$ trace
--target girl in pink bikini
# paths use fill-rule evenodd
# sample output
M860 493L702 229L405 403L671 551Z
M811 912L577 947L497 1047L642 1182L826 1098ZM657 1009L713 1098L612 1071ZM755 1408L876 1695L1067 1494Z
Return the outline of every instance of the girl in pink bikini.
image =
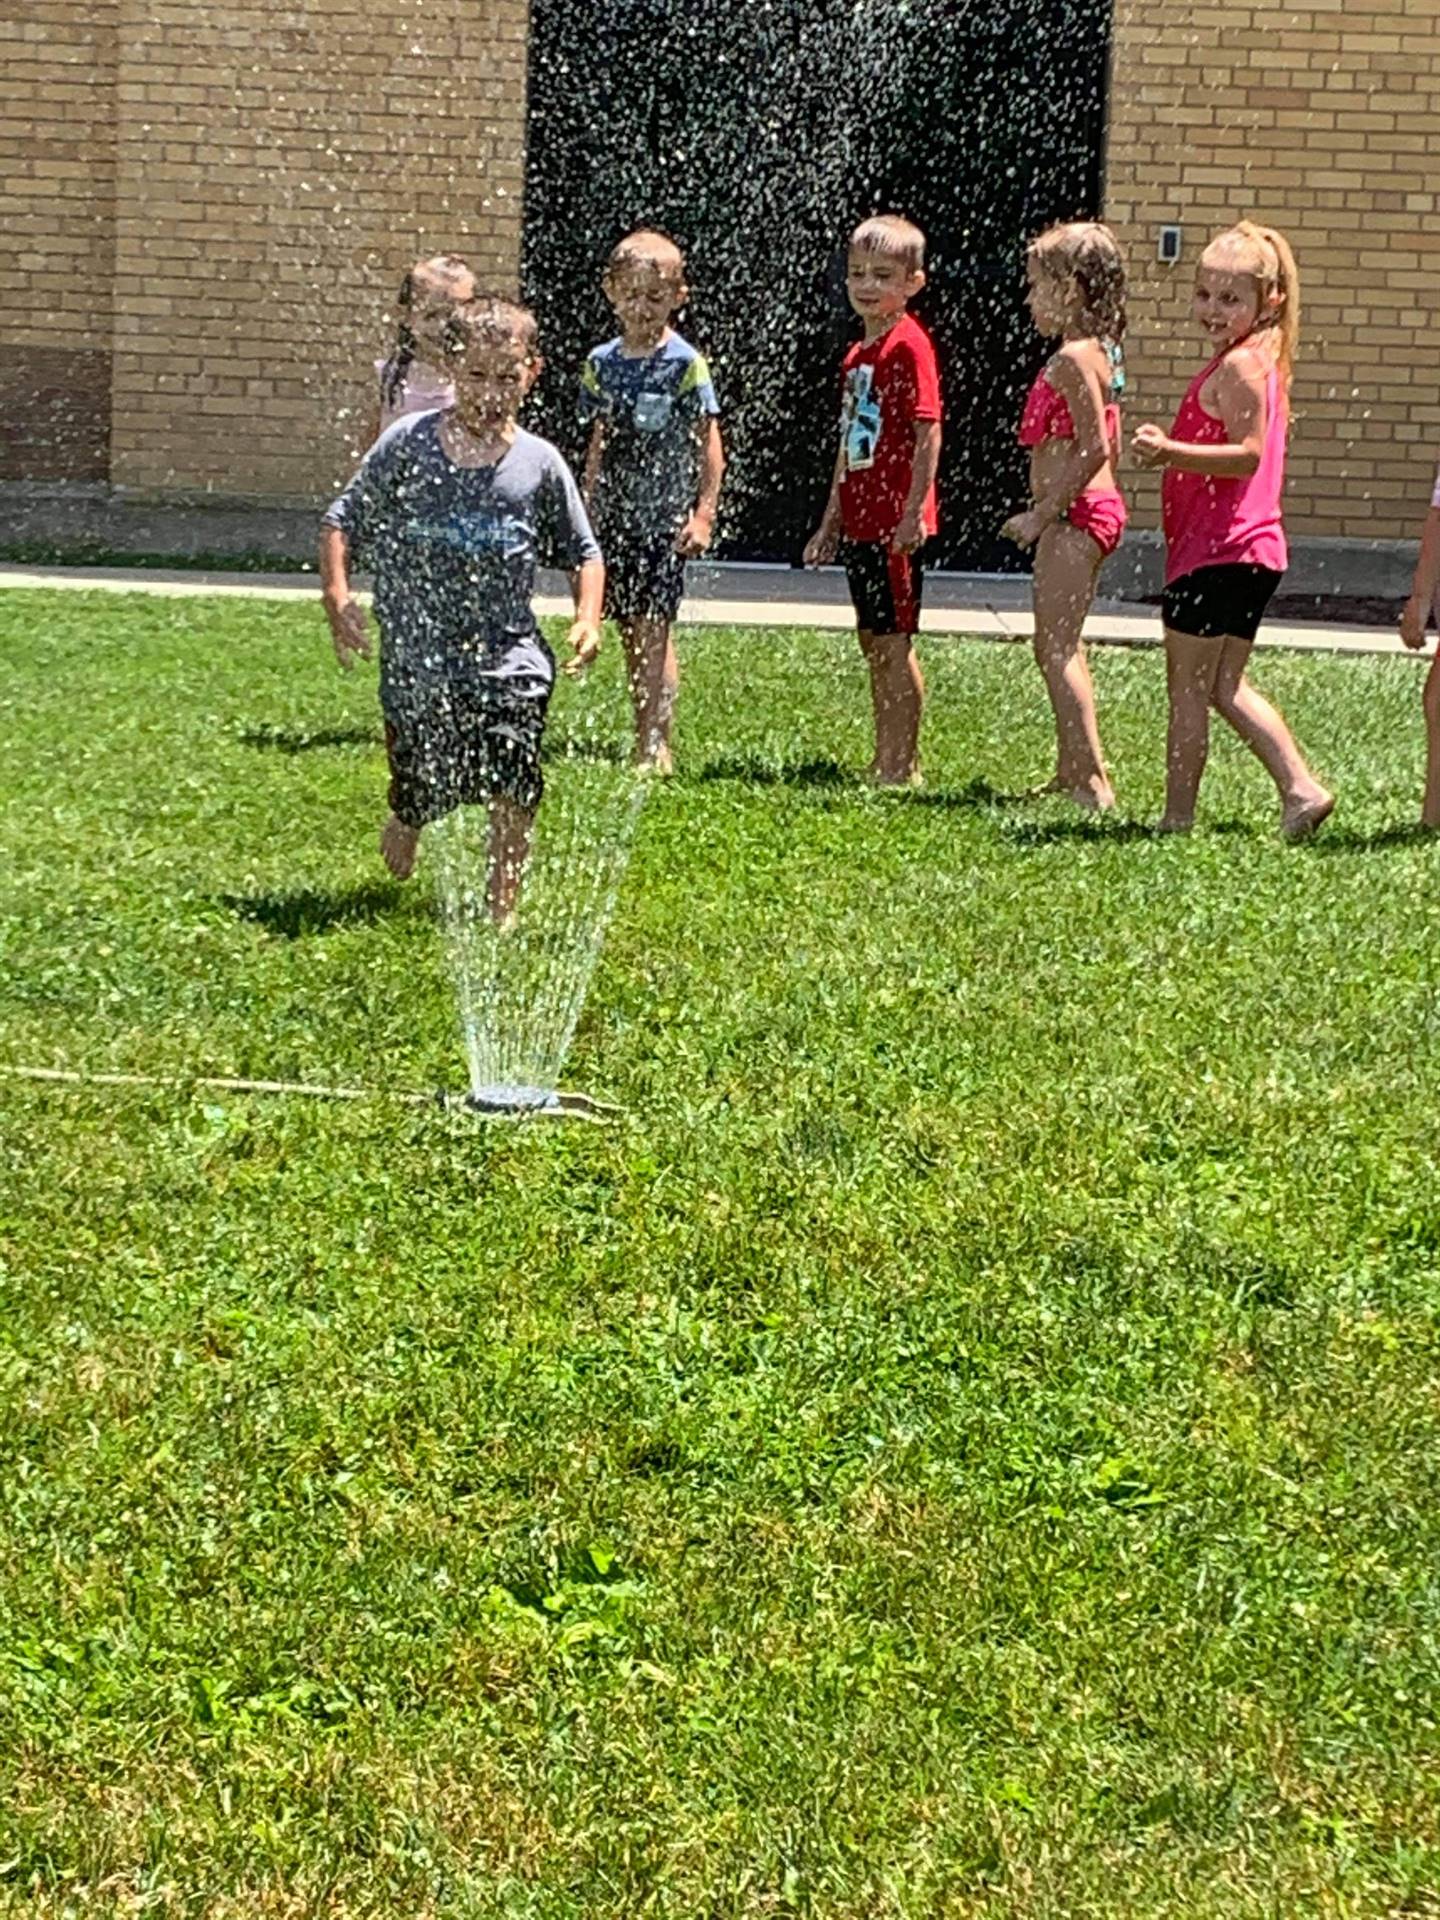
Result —
M1113 472L1119 449L1119 354L1126 323L1124 259L1112 232L1100 223L1056 225L1033 241L1027 255L1030 311L1040 334L1063 339L1030 390L1018 436L1031 455L1031 508L1006 521L1001 535L1035 551L1033 598L1035 626L1034 650L1054 711L1057 740L1057 771L1043 791L1064 793L1083 808L1106 809L1115 803L1098 736L1092 682L1081 638L1102 561L1118 547L1126 524L1126 509Z
M1219 712L1267 769L1280 792L1284 837L1303 839L1325 820L1335 803L1305 763L1282 717L1244 677L1258 626L1288 564L1282 508L1290 387L1299 329L1299 278L1291 249L1279 232L1246 221L1218 236L1200 258L1193 311L1214 355L1190 384L1170 434L1150 423L1137 430L1133 449L1142 466L1163 468L1163 517L1166 542L1165 637L1170 716L1167 749L1167 800L1161 830L1189 832L1208 752L1210 708Z

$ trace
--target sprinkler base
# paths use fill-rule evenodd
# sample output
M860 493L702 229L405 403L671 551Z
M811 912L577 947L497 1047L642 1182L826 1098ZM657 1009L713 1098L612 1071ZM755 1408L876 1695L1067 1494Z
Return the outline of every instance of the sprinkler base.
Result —
M496 1084L474 1089L464 1098L463 1104L471 1111L485 1115L557 1112L561 1110L561 1096L555 1091L532 1086L505 1084Z

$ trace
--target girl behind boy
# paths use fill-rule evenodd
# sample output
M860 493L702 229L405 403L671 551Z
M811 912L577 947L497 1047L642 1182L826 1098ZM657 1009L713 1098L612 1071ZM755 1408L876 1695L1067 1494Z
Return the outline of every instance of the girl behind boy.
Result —
M1031 451L1031 507L1005 522L1001 535L1035 551L1034 583L1035 653L1054 711L1057 741L1056 774L1042 791L1064 793L1083 808L1113 807L1114 795L1101 752L1090 673L1081 638L1102 562L1120 543L1128 516L1114 473L1119 438L1118 358L1125 327L1125 265L1110 229L1095 222L1052 226L1028 250L1029 308L1039 333L1064 342L1039 374L1029 394L1019 432L1020 444Z
M1423 527L1420 551L1410 597L1401 617L1400 634L1405 646L1418 650L1424 646L1427 631L1436 619L1436 597L1440 582L1440 476L1437 480L1431 510ZM1440 829L1440 654L1436 656L1428 673L1422 697L1427 737L1427 763L1421 825L1430 830Z
M448 373L441 370L445 359L444 331L455 308L474 298L475 282L470 267L455 254L440 254L418 262L405 274L396 301L397 333L390 357L374 363L379 385L379 414L372 440L400 418L413 413L446 408L454 404L454 387Z
M1161 830L1189 832L1208 752L1209 709L1214 706L1267 769L1281 794L1283 835L1295 841L1314 831L1333 811L1334 799L1309 770L1281 715L1244 677L1258 627L1289 560L1281 508L1291 382L1299 328L1299 282L1292 250L1279 232L1244 221L1215 238L1200 259L1194 293L1194 316L1214 355L1191 382L1169 435L1152 422L1140 427L1132 444L1142 466L1164 468L1163 515L1166 542L1165 637L1170 712L1167 758L1167 799Z

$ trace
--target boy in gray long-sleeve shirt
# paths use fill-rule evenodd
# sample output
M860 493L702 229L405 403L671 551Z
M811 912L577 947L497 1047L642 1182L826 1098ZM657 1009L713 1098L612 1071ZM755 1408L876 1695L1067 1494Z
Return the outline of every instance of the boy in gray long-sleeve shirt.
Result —
M540 746L556 663L531 609L536 570L543 555L577 571L577 617L569 635L571 672L581 670L598 651L604 567L573 477L557 449L516 425L517 408L539 371L534 320L527 310L498 297L479 296L458 310L450 328L457 396L453 408L401 419L382 436L323 519L321 587L337 656L346 669L371 650L363 611L349 593L348 562L357 554L374 566L376 615L381 630L380 693L391 770L390 813L380 840L384 859L399 879L413 872L422 827L461 804L484 803L490 808L490 908L500 922L512 911L543 786Z

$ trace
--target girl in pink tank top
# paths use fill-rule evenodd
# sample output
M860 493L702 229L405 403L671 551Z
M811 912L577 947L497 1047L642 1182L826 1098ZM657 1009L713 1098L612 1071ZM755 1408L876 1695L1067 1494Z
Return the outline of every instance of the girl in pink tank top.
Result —
M1401 616L1400 633L1404 645L1417 651L1424 647L1427 634L1438 618L1440 593L1440 476L1437 476L1431 508L1422 530L1420 548L1410 596ZM1427 737L1426 774L1421 823L1427 829L1440 831L1440 651L1433 658L1425 682L1422 701Z
M1261 761L1280 790L1282 833L1291 840L1310 835L1333 810L1333 798L1310 771L1279 712L1247 681L1246 669L1259 624L1288 563L1282 508L1291 378L1299 327L1299 283L1293 253L1280 233L1244 221L1213 241L1200 260L1194 292L1194 317L1209 341L1212 356L1190 385L1169 434L1153 423L1139 428L1132 447L1141 465L1164 470L1162 493L1166 556L1164 610L1170 712L1167 748L1167 798L1162 830L1189 831L1208 754L1210 709L1217 710Z
M1019 443L1030 451L1031 507L1006 521L1001 536L1035 550L1033 597L1035 628L1034 649L1054 712L1057 746L1056 774L1041 792L1061 792L1086 809L1110 808L1115 799L1101 750L1090 674L1081 639L1103 559L1118 547L1126 522L1126 506L1115 482L1114 463L1119 453L1118 357L1125 326L1125 268L1119 246L1107 226L1074 222L1050 228L1031 244L1027 257L1030 312L1041 335L1062 337L1062 344L1034 381L1020 426Z

